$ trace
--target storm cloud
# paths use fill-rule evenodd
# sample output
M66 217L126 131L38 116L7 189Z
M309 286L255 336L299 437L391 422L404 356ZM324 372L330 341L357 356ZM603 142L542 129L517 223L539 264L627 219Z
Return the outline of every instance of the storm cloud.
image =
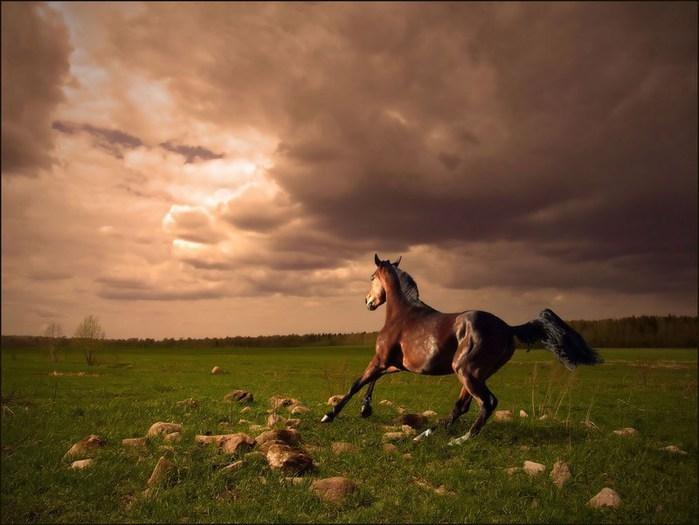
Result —
M231 326L226 308L264 298L270 309L296 298L310 305L293 316L299 327L373 329L379 320L353 308L365 291L375 250L385 257L403 254L404 266L419 282L424 300L442 309L482 308L521 321L552 303L567 317L590 318L646 313L696 313L697 291L697 4L667 3L585 3L217 4L62 4L52 9L36 6L21 16L31 22L44 10L54 29L67 26L71 41L47 51L37 44L31 53L52 64L69 59L80 86L70 88L57 112L65 68L54 66L52 99L38 108L36 121L55 128L46 140L60 144L58 178L68 184L60 190L82 204L65 215L66 231L89 224L101 233L83 244L87 253L102 253L100 262L56 270L77 277L55 285L76 287L110 312L117 303L209 304L218 333L271 333L278 329L260 313L245 309L246 322ZM3 238L46 236L36 216L18 211L3 211ZM22 273L19 255L4 251L3 268L11 269L10 290L47 282ZM7 187L18 199L42 188L42 178L32 187ZM87 192L108 204L102 213L80 196ZM146 275L147 287L123 286ZM3 169L5 173L5 119L3 115ZM56 196L56 217L62 218L61 201ZM49 247L36 257L51 258Z
M2 2L2 175L37 176L38 170L51 167L53 142L51 130L51 116L56 107L63 99L62 87L69 77L69 57L71 49L66 28L60 16L43 5L31 2Z

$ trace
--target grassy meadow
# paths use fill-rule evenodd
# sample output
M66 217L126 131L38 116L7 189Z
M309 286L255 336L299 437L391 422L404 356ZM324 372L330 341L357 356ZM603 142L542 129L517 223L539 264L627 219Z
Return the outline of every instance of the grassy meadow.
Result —
M602 349L606 364L569 373L545 350L517 351L514 358L488 382L503 408L515 413L513 422L489 422L479 437L458 447L447 447L448 438L464 434L476 415L476 405L448 431L440 430L424 443L398 442L399 453L385 453L382 443L383 426L393 424L397 411L378 402L385 398L413 413L433 409L441 418L449 413L460 388L455 376L431 377L402 373L383 378L376 386L372 418L359 418L360 392L330 426L319 423L329 396L344 393L374 352L370 347L319 347L274 349L212 348L207 350L153 349L104 351L97 366L87 367L81 354L68 351L54 364L42 350L2 348L2 522L472 522L522 522L697 523L697 349ZM242 418L264 425L273 394L299 398L312 412L303 416L298 430L319 466L309 479L343 475L357 482L361 489L341 506L319 500L305 484L291 484L260 460L250 461L232 475L218 470L235 459L194 443L194 435L249 431ZM183 440L173 445L178 477L172 486L157 489L149 498L141 494L162 451L162 442L152 441L141 455L123 449L121 439L142 436L155 421L183 423ZM92 433L107 439L91 468L74 472L62 458L71 445ZM615 489L624 501L619 509L592 510L585 503L605 486ZM245 388L255 395L251 413L239 414L244 405L223 402L224 393ZM573 478L559 490L548 476L558 458L569 463ZM503 469L522 465L524 459L546 464L546 474L531 478L523 473L508 475ZM337 440L355 444L359 452L334 455L329 445ZM612 430L631 426L639 431L635 437L618 437ZM437 487L443 485L454 494L438 495L415 480ZM677 445L689 454L677 456L660 449L668 445ZM188 397L200 401L198 409L176 405ZM209 372L217 364L227 373L214 377ZM83 375L50 375L54 372L87 372ZM585 418L595 422L597 429L580 424ZM519 409L529 412L530 418L518 418Z

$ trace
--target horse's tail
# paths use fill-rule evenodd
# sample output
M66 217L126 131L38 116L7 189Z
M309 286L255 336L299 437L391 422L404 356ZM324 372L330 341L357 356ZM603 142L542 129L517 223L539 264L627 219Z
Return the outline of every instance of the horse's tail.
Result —
M550 309L544 309L536 319L524 324L512 327L515 336L521 341L529 346L541 341L547 349L553 352L556 356L570 371L580 364L594 365L603 362L597 351L589 346L578 332L577 332L567 324Z

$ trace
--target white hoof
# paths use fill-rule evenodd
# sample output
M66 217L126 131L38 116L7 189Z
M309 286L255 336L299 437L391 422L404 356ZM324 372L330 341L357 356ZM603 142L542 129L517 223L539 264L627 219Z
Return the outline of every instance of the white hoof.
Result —
M324 423L329 422L333 420L326 414L322 417L321 422Z
M413 439L414 442L419 442L428 437L433 433L433 429L427 429Z
M462 444L469 439L470 439L470 432L467 432L466 434L458 438L455 438L449 441L448 444L450 446L460 445Z

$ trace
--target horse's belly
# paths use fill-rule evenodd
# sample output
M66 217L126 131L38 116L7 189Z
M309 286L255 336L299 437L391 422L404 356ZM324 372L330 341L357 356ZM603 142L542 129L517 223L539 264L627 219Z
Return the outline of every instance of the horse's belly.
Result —
M445 341L441 342L433 337L427 337L419 344L413 344L410 352L403 350L403 366L411 372L428 375L447 375L453 373L452 364L453 357L456 349L456 344L451 344L451 341Z

